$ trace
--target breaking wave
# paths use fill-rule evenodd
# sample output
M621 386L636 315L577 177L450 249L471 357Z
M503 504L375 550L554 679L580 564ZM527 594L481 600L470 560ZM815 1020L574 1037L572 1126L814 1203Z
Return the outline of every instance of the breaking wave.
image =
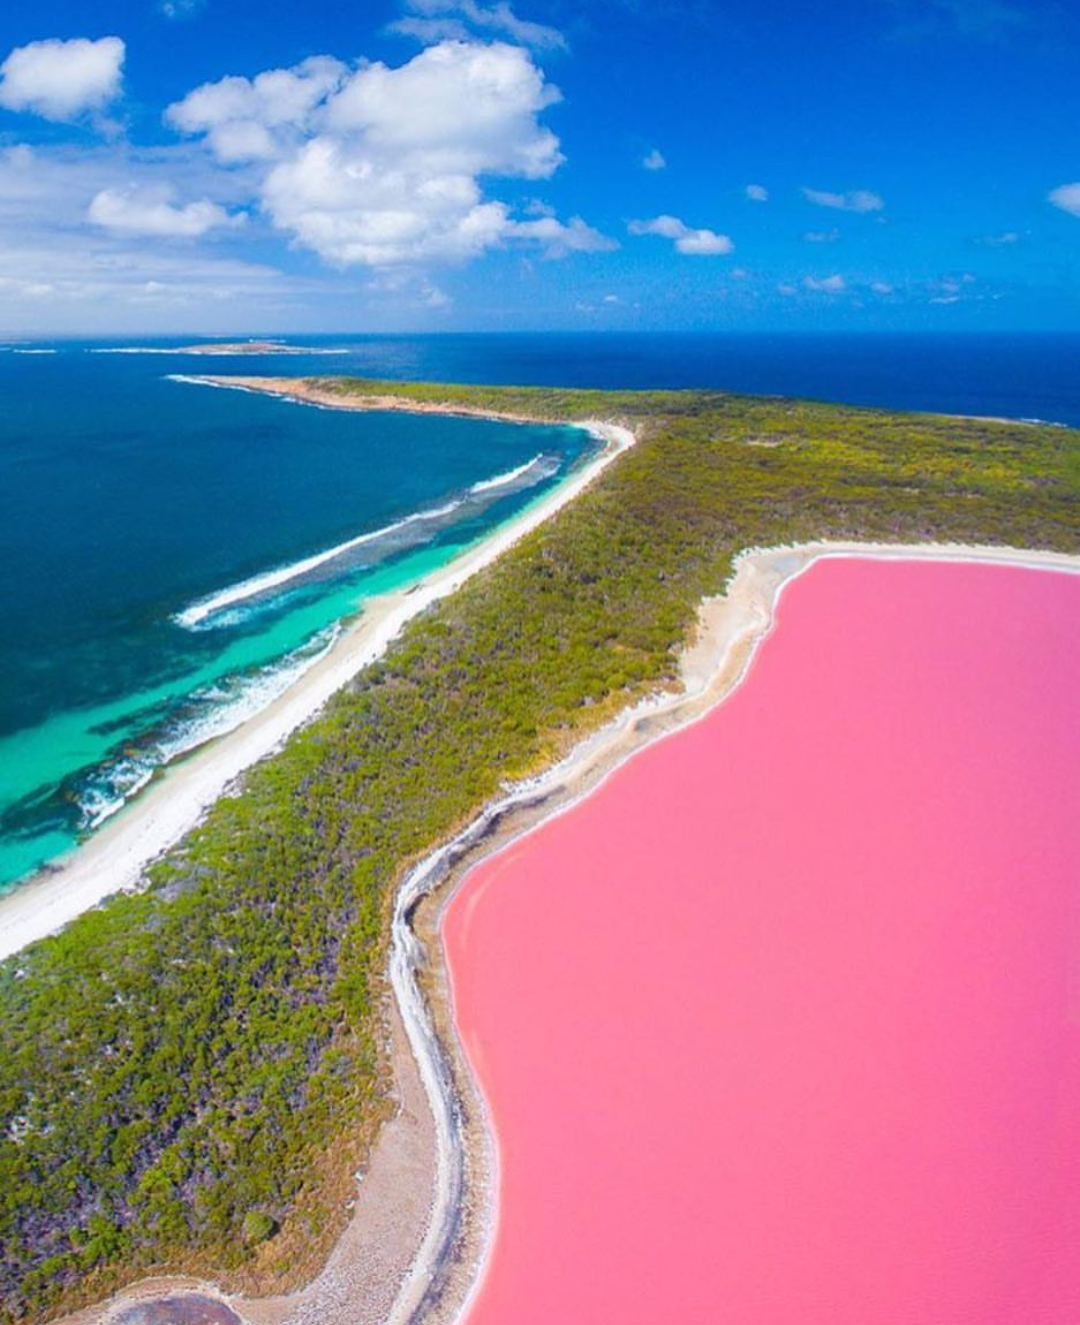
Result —
M392 554L426 542L464 516L474 515L506 495L537 485L559 472L560 457L540 454L521 466L472 485L465 494L434 508L418 511L379 529L365 533L310 556L238 582L189 605L173 617L174 623L191 630L235 624L237 616L227 610L245 606L300 586L303 582L377 562Z
M313 639L276 662L247 673L230 676L193 692L178 712L153 733L133 745L126 745L123 754L99 767L81 786L76 795L82 831L92 831L112 816L145 787L163 766L230 732L271 704L329 652L342 631L337 623L316 635Z

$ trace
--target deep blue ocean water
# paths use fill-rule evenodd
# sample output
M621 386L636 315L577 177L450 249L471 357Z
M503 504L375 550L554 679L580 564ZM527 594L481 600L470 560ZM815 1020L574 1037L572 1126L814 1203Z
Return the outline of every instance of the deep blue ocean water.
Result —
M172 375L206 372L288 375L340 372L399 379L605 387L698 387L803 397L892 408L1036 418L1080 426L1080 336L760 336L551 334L369 337L290 337L290 342L340 354L207 359L163 353L100 353L124 345L163 349L190 341L10 343L0 357L0 887L66 850L130 798L156 770L265 704L329 646L340 622L372 594L419 578L565 476L591 445L580 431L441 418L342 413L176 381Z

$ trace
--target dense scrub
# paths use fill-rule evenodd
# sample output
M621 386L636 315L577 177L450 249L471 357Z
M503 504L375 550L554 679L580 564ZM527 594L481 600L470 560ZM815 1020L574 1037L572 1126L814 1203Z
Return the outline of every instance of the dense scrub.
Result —
M910 416L702 393L608 393L343 382L335 389L444 401L554 419L615 418L635 428L642 440L577 501L457 594L417 619L394 647L277 756L249 774L243 794L221 800L204 824L156 867L144 893L117 899L0 967L0 1306L7 1318L39 1317L152 1267L217 1270L269 1288L311 1267L297 1248L323 1249L341 1217L340 1191L386 1105L380 1003L390 898L404 864L467 821L503 781L533 770L632 696L669 681L699 599L721 589L738 549L823 536L961 540L1080 550L1080 434L1053 428Z

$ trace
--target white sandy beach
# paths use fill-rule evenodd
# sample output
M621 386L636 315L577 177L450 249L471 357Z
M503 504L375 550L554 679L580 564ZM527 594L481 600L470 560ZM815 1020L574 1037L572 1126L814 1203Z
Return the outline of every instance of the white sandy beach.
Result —
M229 735L207 745L165 773L72 855L0 899L0 959L55 931L114 892L136 886L145 867L196 824L211 804L248 768L278 748L294 730L313 717L333 694L382 654L407 621L478 572L574 498L634 439L629 430L597 420L579 423L605 444L599 454L588 464L490 536L411 589L370 600L355 623L343 633L332 649L277 700Z

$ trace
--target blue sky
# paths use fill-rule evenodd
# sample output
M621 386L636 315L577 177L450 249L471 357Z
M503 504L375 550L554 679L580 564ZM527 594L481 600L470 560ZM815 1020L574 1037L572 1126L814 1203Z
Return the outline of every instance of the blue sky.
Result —
M277 0L41 0L0 17L0 332L5 334L544 329L876 330L1080 329L1080 7L1051 0L503 0Z

